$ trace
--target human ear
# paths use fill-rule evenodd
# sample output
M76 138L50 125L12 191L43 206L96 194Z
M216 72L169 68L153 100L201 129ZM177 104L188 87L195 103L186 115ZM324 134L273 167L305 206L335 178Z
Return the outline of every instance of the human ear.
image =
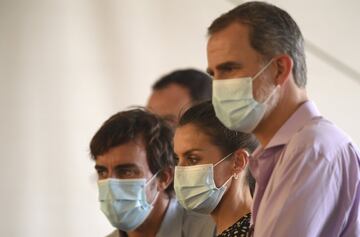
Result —
M245 149L239 149L235 151L234 154L233 172L235 177L236 178L239 173L244 170L248 162L249 154Z
M169 167L164 169L159 173L158 178L158 191L162 191L166 190L171 183L172 183L174 175L174 170L171 168Z
M293 60L292 59L289 55L285 54L278 56L273 60L276 62L276 66L275 79L276 85L278 85L282 86L290 77L292 73L293 64Z

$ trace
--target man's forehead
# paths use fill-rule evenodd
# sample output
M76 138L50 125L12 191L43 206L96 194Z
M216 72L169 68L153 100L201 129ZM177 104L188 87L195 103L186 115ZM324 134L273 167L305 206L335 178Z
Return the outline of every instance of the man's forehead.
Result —
M208 42L207 48L207 52L209 56L216 54L220 52L223 53L228 54L232 53L232 52L231 48L233 47L233 43L224 36L219 35L218 37L214 38L210 38Z
M166 97L172 100L177 100L180 98L184 98L189 99L190 95L188 89L183 86L176 83L172 83L163 88L156 90L153 91L152 94L157 96L158 98L162 97L160 98Z
M158 90L153 91L149 99L147 106L151 111L161 116L171 115L177 117L182 107L190 103L191 103L191 99L190 92L185 88L179 85L172 83L166 87Z
M232 51L230 50L236 46L237 46L245 44L245 45L249 44L249 31L248 26L240 23L233 23L228 26L222 30L219 31L210 36L208 42L208 52L210 52L214 50L219 50L226 51L229 53Z
M233 62L244 64L247 62L253 62L257 61L260 54L251 46L249 36L249 31L248 26L240 23L233 23L223 30L220 31L213 34L209 39L207 47L208 67L208 71L215 70L216 67L222 64L229 63L235 63Z
M96 162L97 163L106 163L114 165L119 164L135 164L143 162L146 158L146 148L143 141L141 137L137 137L137 138L130 140L130 141L112 148L108 151L104 153L104 154L97 157Z

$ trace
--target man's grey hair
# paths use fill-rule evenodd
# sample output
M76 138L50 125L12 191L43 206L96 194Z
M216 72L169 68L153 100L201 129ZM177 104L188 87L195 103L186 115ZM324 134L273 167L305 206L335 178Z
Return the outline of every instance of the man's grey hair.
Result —
M245 3L238 6L214 20L208 29L209 36L223 30L231 24L237 22L249 26L249 37L251 46L257 51L264 56L264 60L269 60L273 57L280 54L287 54L293 59L293 67L292 71L295 82L299 88L303 88L306 86L307 78L307 73L304 46L304 40L300 30L297 24L287 12L269 3L253 1Z

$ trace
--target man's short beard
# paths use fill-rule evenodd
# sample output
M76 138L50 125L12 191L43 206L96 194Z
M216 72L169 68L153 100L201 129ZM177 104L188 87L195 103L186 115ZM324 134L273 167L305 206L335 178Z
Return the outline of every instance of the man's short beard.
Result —
M272 80L270 78L262 77L264 78L259 78L260 80L262 79L262 81L259 88L258 89L255 93L255 99L260 103L264 103L266 102L265 106L266 108L262 121L269 117L269 116L277 106L279 102L280 98L280 94L276 91L273 90L277 90L277 86L273 84Z

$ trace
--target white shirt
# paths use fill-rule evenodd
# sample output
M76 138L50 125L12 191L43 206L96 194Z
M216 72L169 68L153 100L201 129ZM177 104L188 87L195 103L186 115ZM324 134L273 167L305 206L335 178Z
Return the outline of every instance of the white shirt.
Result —
M207 237L216 236L215 224L212 219L210 215L205 215L187 211L174 199L171 199L164 218L162 222L159 230L155 237ZM119 230L116 230L106 237L121 237Z

